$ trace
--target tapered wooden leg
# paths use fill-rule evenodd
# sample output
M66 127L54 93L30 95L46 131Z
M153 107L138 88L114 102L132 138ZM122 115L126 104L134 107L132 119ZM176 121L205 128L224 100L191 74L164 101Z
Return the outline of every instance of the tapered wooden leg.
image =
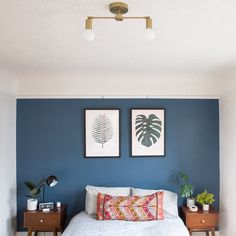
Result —
M211 231L212 236L215 236L215 228L213 227L212 226Z
M209 231L206 231L206 236L209 236Z
M30 228L29 227L27 236L32 236L32 228Z
M57 229L54 229L53 232L53 236L57 236Z
M192 236L192 229L189 229L189 235Z

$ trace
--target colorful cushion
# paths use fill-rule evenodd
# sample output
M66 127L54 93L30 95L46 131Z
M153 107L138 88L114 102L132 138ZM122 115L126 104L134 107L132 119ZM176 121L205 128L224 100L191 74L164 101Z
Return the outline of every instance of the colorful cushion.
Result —
M97 198L97 220L116 220L139 221L160 220L164 219L163 206L163 200L164 192L157 192L147 196L113 196L106 194L98 193Z
M115 196L130 196L131 192L131 188L129 187L103 187L87 185L86 188L86 194L85 207L85 211L89 214L94 214L94 216L97 212L97 194L100 192L104 194L109 194ZM148 195L147 193L146 195Z
M154 193L159 191L163 191L165 196L163 200L163 208L165 219L168 218L174 218L178 217L178 203L177 205L178 200L178 196L176 193L165 190L157 189L159 190L147 189L132 188L132 196L143 196L150 195Z

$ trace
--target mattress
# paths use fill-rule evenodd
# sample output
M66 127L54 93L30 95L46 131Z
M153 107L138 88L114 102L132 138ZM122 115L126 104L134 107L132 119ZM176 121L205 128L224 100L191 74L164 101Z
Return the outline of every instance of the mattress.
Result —
M62 236L189 236L189 232L182 221L179 217L173 218L169 218L164 220L150 221L141 222L121 221L111 220L113 221L96 221L95 216L89 215L85 212L82 212L72 218L72 219L68 226L63 233Z

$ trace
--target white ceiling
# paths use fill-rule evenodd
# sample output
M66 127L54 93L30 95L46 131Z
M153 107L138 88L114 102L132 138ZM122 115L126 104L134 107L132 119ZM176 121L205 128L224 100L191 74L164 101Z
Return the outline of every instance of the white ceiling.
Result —
M234 69L236 64L236 0L128 0L129 10L128 16L137 16L150 15L153 19L154 28L156 32L156 39L150 42L144 39L145 21L130 21L119 22L98 20L94 22L94 30L96 34L96 40L91 43L84 41L82 37L85 19L88 15L99 16L110 16L108 8L110 1L104 0L0 0L0 65L21 74L34 72L47 73L55 71L64 73L73 71L77 73L88 72L95 73L104 71L114 73L124 73L128 72L133 74L144 73L158 74L169 73L215 73L229 67Z

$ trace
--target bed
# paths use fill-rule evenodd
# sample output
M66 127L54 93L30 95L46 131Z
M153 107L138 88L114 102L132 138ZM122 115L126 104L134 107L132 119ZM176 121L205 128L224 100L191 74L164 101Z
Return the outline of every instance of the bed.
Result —
M117 220L109 221L97 221L93 215L89 215L85 212L81 212L72 219L70 223L62 235L63 236L190 236L187 229L179 217L173 218L168 218L164 220L150 221L141 222L121 221L115 221Z
M163 190L154 190L140 189L127 187L119 188L88 186L86 186L86 194L85 211L81 212L72 218L68 226L63 233L62 236L189 236L189 233L182 220L178 217L177 200L177 194L169 191ZM146 196L154 193L158 191L164 191L163 208L165 217L161 220L141 221L108 220L103 220L101 221L96 219L96 215L97 197L98 193L111 194L117 196L127 196L131 195L136 196Z

